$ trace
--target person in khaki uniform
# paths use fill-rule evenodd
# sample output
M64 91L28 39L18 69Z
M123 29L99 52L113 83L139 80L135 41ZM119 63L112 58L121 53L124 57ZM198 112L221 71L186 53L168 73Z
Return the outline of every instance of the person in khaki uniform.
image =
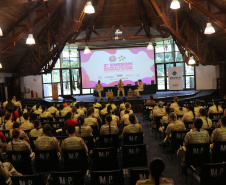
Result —
M122 92L123 96L124 97L125 97L124 86L124 85L121 79L120 80L117 87L118 88L117 97L119 100L120 92Z
M96 108L101 108L102 106L100 103L99 104L97 98L95 98L94 101L93 107Z
M70 102L67 102L67 106L62 109L66 112L71 112L72 109L71 106Z
M162 175L165 168L165 165L162 159L158 158L154 158L150 161L148 169L149 171L149 179L143 180L138 180L136 184L137 185L174 185L174 183L172 179L167 178L163 178Z
M78 115L77 108L76 107L72 107L72 111L73 119L76 120L77 120L77 119L80 115L79 113Z
M111 115L112 116L112 120L111 125L114 126L118 126L119 124L119 117L115 115L115 111L113 110L111 105L108 105L107 110L108 111L108 115Z
M209 107L209 109L208 114L215 113L223 113L223 109L222 109L220 105L219 107L219 101L217 100L215 100L213 104L213 106Z
M119 109L120 113L121 111L126 109L125 105L127 102L126 98L124 96L121 104L120 105Z
M67 128L67 133L69 136L69 137L63 140L61 146L61 150L80 150L85 149L85 150L88 156L88 149L84 141L81 137L76 137L76 133L75 128L73 125L69 125Z
M164 116L166 114L165 107L165 105L164 107L162 101L161 101L159 102L158 102L157 106L154 107L153 112L153 117L158 116Z
M226 115L224 116L222 116L220 120L221 126L222 127L218 128L214 129L214 130L211 136L211 141L213 142L217 142L226 141Z
M52 115L48 110L46 106L45 106L42 113L40 114L40 118L49 118L54 117Z
M39 150L54 150L58 152L59 155L61 150L60 148L58 140L57 141L56 137L52 137L51 130L51 126L49 124L45 124L43 127L43 132L42 136L38 137L35 142L36 149Z
M178 103L179 99L178 97L174 97L174 103L171 104L170 107L174 112L174 109L179 108L179 107Z
M21 125L21 129L24 130L30 130L34 128L34 125L32 123L31 124L29 120L30 118L28 113L24 113L23 118L24 116L25 122Z
M0 160L0 178L3 179L4 179L5 183L8 185L12 185L11 176L22 176L22 174L18 172L17 171L11 163L7 162L3 163Z
M87 111L87 118L85 118L85 123L90 126L98 126L98 122L96 118L92 117L94 116L94 110L95 109L91 108Z
M20 123L20 125L24 123L25 121L25 120L23 116L23 111L19 111L19 118L16 119L16 122Z
M50 114L55 114L57 112L57 108L55 107L55 103L53 103L52 102L51 107L48 108L48 112L52 113Z
M30 137L39 137L43 135L43 129L41 128L41 124L40 120L35 120L34 123L34 130L33 128L30 132Z
M113 111L116 111L118 109L116 105L115 106L113 98L109 98L109 102L106 106L108 107L110 105L111 106Z
M142 126L138 123L135 115L134 114L130 114L129 117L130 124L129 124L123 128L123 133L138 133L142 132Z
M77 120L78 121L78 125L80 126L76 126L75 130L76 128L76 136L81 137L88 137L93 136L92 133L92 128L88 125L86 124L84 120L84 116L80 115Z
M84 114L83 114L84 116L87 112L87 108L84 106L84 102L80 102L79 105L79 109L77 110L80 110L84 112Z
M201 106L201 101L198 99L196 99L195 104L194 110L195 112L196 118L199 117L199 110L204 107Z
M134 90L134 95L138 97L136 98L140 98L140 93L138 92L143 91L144 91L143 83L141 79L139 79L138 82L138 86L136 90Z
M7 144L6 150L9 151L28 151L30 155L32 152L32 150L29 144L24 140L20 140L20 133L21 135L19 128L15 128L14 130L13 128L12 135L12 141Z
M159 129L159 131L163 133L168 125L169 123L169 114L171 113L171 109L168 107L165 108L166 113L162 118L161 122L163 126L162 125Z
M75 107L77 108L77 112L80 116L81 115L85 116L85 113L83 109L81 108L80 103L77 103Z
M185 156L186 148L187 144L192 144L205 143L209 143L210 141L209 133L205 130L202 129L203 123L202 119L198 118L194 120L194 123L192 129L187 133L185 137L183 146L178 149L177 155L182 167L185 167ZM187 168L182 168L182 172L185 172L185 169Z
M166 136L162 144L161 142L162 147L163 145L164 147L166 143L168 139L168 138L172 137L171 136L172 131L182 131L186 130L186 128L183 122L179 120L178 121L175 113L170 113L169 116L169 123L167 127L165 132L166 134Z
M111 115L107 115L105 120L106 124L101 126L100 133L102 135L117 134L119 133L118 127L116 126L112 126L111 124L112 120L112 116Z
M156 103L153 98L153 95L150 95L150 98L146 101L146 105L149 105L154 106Z
M127 102L125 104L125 109L120 112L120 116L122 117L125 113L126 110L130 111L129 112L129 114L133 114L133 110L131 110L131 104Z
M30 143L29 138L25 132L21 129L21 125L17 122L16 121L13 125L13 129L11 129L9 133L11 138L12 138L13 134L12 136L12 131L16 128L18 128L20 133L19 137L20 139L24 139L25 141L29 143L29 141Z
M100 100L103 100L101 94L102 91L104 90L102 84L100 84L100 80L98 80L98 84L95 85L94 91L96 91L98 93Z
M105 103L102 103L102 108L103 108L100 112L101 116L103 116L107 114L108 112L107 111L107 107Z
M195 114L193 105L189 105L187 108L187 112L183 115L182 120L184 122L193 122L193 121L195 118Z
M68 112L64 110L64 108L63 104L60 104L59 109L60 110L56 112L56 117L64 117L67 113Z
M40 115L43 111L41 106L42 105L38 104L37 103L36 108L34 111L34 114Z
M179 107L174 109L174 113L177 115L183 116L187 111L187 109L183 106L183 102L184 101L180 100L179 99L178 104Z
M213 127L212 126L212 121L213 120L209 119L206 109L202 108L199 110L199 118L202 119L203 123L203 127L202 128L204 129Z
M10 113L6 113L5 116L5 123L3 123L3 126L2 126L4 130L11 130L13 127L13 122L11 121L12 117Z
M128 125L131 124L130 119L129 121L129 116L134 114L130 114L129 110L126 110L125 113L121 118L120 123L122 129L123 127ZM135 115L135 123L138 124L139 123L137 118Z

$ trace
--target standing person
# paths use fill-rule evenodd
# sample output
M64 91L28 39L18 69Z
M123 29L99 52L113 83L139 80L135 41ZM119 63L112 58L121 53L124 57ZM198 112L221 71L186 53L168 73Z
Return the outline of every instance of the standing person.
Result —
M140 98L140 93L139 92L144 90L143 83L141 79L139 79L138 82L138 86L136 90L134 90L135 97L136 96L138 97L136 98Z
M94 92L95 90L98 94L100 98L100 100L103 100L101 94L102 91L104 90L102 84L100 84L100 80L98 80L98 84L95 85Z
M123 99L125 97L124 86L124 85L121 79L120 80L117 87L118 89L117 98L119 99L120 92L122 92L123 96Z
M150 185L161 185L165 184L174 185L174 183L172 179L166 178L162 178L163 172L165 168L165 165L162 159L158 158L154 158L150 161L148 171L149 169L149 179L145 180L138 180L136 184L137 185L143 185L141 184Z

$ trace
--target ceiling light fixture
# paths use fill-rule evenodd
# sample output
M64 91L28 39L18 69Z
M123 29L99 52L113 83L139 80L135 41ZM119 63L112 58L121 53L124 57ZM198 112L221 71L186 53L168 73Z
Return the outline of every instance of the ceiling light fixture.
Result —
M196 64L196 62L193 57L192 55L189 59L188 64L188 65L192 65Z
M35 44L35 38L34 40L33 34L28 34L28 39L27 37L26 43L27 45L31 45Z
M91 1L88 1L85 8L84 12L88 14L92 14L95 13L95 10L93 6Z
M154 50L154 48L152 42L149 42L148 47L147 45L147 50Z
M180 8L180 4L178 0L172 0L170 7L172 9L179 9Z
M0 36L3 36L3 32L0 26Z
M2 64L0 62L0 69L2 69Z
M91 52L91 51L88 46L85 46L84 53L85 54L90 54Z
M214 28L210 22L208 22L204 32L204 34L211 34L215 33L215 29Z

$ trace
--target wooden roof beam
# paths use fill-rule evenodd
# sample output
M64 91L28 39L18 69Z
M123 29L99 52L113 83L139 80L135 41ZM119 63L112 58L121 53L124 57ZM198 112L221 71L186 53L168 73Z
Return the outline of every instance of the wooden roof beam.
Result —
M19 40L24 36L26 32L36 24L46 15L61 4L65 2L67 0L57 0L55 1L44 10L32 21L21 31L15 35L16 36L10 39L9 40L9 41L0 48L0 53L4 52L5 51L10 48L13 44Z
M44 0L1 0L0 3L0 9L8 7L13 6L20 4L22 4L30 2L44 2Z
M196 1L192 0L183 0L187 3L190 4L196 9L204 14L208 17L216 24L220 27L224 29L225 31L226 29L226 25L225 21L223 21L218 18L209 10L198 3Z

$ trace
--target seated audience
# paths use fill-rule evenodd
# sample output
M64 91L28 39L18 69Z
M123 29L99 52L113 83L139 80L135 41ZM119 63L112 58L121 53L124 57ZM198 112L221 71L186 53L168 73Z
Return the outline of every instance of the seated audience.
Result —
M81 115L85 116L85 114L84 110L80 107L80 103L78 103L76 104L77 112L80 116Z
M2 127L3 127L4 130L11 130L13 127L13 123L11 119L12 118L10 113L6 113L5 116L5 122Z
M47 107L46 106L43 108L43 112L40 114L40 118L49 118L53 117L51 113L49 112Z
M150 105L153 106L157 103L153 100L153 95L150 95L150 98L146 101L146 105Z
M209 109L208 114L219 113L223 113L223 110L219 104L219 101L218 100L214 100L213 105L214 106L209 107Z
M179 107L178 103L179 99L178 97L174 97L174 104L173 102L170 106L171 110L173 110L174 112L174 110L179 108Z
M24 130L30 130L34 128L34 126L31 122L30 124L29 118L30 120L30 117L28 113L24 113L23 116L25 120L23 124L21 125L21 129Z
M13 129L18 128L20 133L20 134L19 138L22 139L26 140L29 144L29 138L25 132L21 129L21 125L17 122L16 121L13 125L13 128L11 129L9 133L11 138L12 138L12 133Z
M106 106L108 107L110 105L113 111L116 111L117 110L117 106L114 104L114 100L115 99L111 98L110 97L109 102Z
M94 115L94 110L95 109L92 108L88 109L87 114L87 118L85 118L85 123L90 126L98 126L98 122L97 119L93 117Z
M197 100L196 98L195 105L194 109L196 117L199 117L199 110L204 107L201 106L201 102L198 98Z
M188 104L187 111L183 116L182 119L183 122L193 122L193 121L195 118L195 114L193 105L190 104L189 106Z
M115 115L115 111L113 110L111 105L108 105L107 109L108 113L108 115L111 115L112 116L112 120L111 125L116 126L120 125L119 124L119 117Z
M72 113L70 112L68 112L65 117L66 118L66 122L65 120L64 124L66 127L70 125L77 126L78 124L77 120L72 119L74 118Z
M0 129L6 121L5 118L6 111L4 110L0 110Z
M73 98L73 102L71 103L71 107L75 107L76 103L77 105L76 98Z
M129 124L123 128L123 133L138 133L142 132L142 126L138 123L135 115L134 114L130 114L129 117L130 124Z
M20 125L24 123L25 121L25 120L23 116L23 111L19 111L19 118L16 119L16 122L20 123Z
M34 110L34 114L35 114L39 115L43 112L42 107L39 103L36 105L36 109Z
M145 180L138 180L136 184L137 185L174 185L174 184L173 180L168 178L164 178L162 177L164 169L165 169L165 165L162 159L158 158L154 158L150 161L148 171L149 169L149 179Z
M112 116L111 115L107 115L105 119L105 123L107 124L101 126L100 133L102 135L117 134L118 134L119 131L117 126L112 126L111 124L112 120Z
M97 98L95 98L94 101L93 107L96 108L101 108L102 106L100 103L99 104Z
M213 127L212 126L212 121L213 120L209 119L206 109L202 108L199 110L199 118L202 119L203 123L203 127L201 128L205 129Z
M20 107L14 106L13 111L11 114L12 118L12 120L17 120L15 119L19 118L19 112L18 114L19 108Z
M51 107L48 108L48 112L52 113L50 114L55 114L57 112L57 108L55 107L55 103L51 103Z
M76 120L77 120L77 119L80 115L79 113L78 115L77 108L76 107L72 107L72 111L73 119Z
M64 110L64 106L61 104L60 103L59 109L56 113L56 117L64 117L67 113L68 112Z
M176 115L182 116L186 113L187 109L183 106L183 102L184 101L180 100L178 102L178 108L176 108L174 109L174 113L176 113Z
M64 97L63 101L63 105L62 103L63 107L67 107L67 101Z
M102 108L103 108L100 112L101 116L103 116L107 114L108 112L107 111L107 107L105 103L102 103Z
M67 131L66 131L69 136L69 137L63 140L61 146L61 150L80 150L85 149L85 150L88 156L88 149L84 141L81 137L76 137L76 133L75 128L73 125L71 125L67 127Z
M127 102L125 104L125 109L120 112L120 116L122 117L125 113L126 110L130 111L129 112L129 114L133 114L133 110L131 110L131 104Z
M221 127L220 128L216 128L213 132L211 136L211 141L213 142L226 141L226 115L224 115L220 120Z
M78 122L78 126L74 129L76 129L76 136L81 137L88 137L93 136L92 134L92 130L91 126L90 126L85 123L84 116L82 115L80 115L77 120Z
M126 109L125 106L125 105L127 101L125 97L123 97L122 102L120 105L119 109L120 113L121 111Z
M70 102L67 102L67 106L62 109L66 112L71 112L72 109L71 106Z
M30 132L30 137L38 137L42 136L43 132L43 128L42 130L41 125L40 119L39 121L38 119L34 121L34 130L33 128Z

